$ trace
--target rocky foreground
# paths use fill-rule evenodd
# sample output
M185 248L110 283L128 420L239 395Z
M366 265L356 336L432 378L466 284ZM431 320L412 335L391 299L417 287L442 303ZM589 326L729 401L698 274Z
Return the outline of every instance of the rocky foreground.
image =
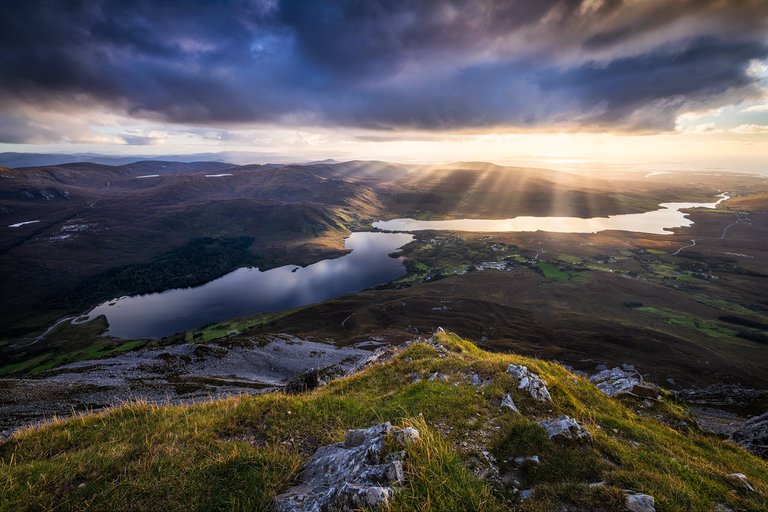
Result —
M285 336L271 336L257 339L243 338L208 344L184 344L149 350L139 350L103 359L82 361L61 366L36 377L19 379L0 379L0 438L9 436L15 429L57 417L67 417L73 413L93 411L131 401L142 400L153 403L179 404L243 394L256 394L283 389L296 376L319 369L333 375L344 374L382 343L369 342L356 347L342 347Z
M101 412L18 431L0 445L0 510L275 510L279 511L388 510L671 511L763 511L768 503L768 462L701 430L688 411L671 394L645 381L631 369L606 369L586 379L556 364L517 356L487 353L451 334L440 331L430 339L369 351L335 353L326 347L330 370L313 369L281 383L292 393L270 393L180 405L132 402ZM284 339L265 343L253 357L298 347L317 348L307 342ZM268 363L258 373L266 384L279 382L266 380Z

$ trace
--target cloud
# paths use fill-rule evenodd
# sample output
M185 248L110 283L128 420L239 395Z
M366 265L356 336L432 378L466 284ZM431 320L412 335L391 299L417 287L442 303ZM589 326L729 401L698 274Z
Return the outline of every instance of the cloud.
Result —
M93 109L153 122L184 125L221 140L232 126L262 124L342 126L383 130L455 130L491 127L590 129L653 131L674 129L677 115L760 97L762 85L754 70L767 58L768 3L758 0L652 0L641 2L614 0L426 0L418 3L404 0L221 0L181 0L176 2L91 0L75 2L29 0L13 4L13 15L0 18L0 105L11 105L16 112L62 108L86 118ZM0 121L0 143L66 137L32 119L4 115ZM122 140L134 144L154 143L156 138L127 134Z
M88 120L74 112L71 107L60 105L56 108L51 109L41 108L31 105L14 105L0 102L0 141L19 144L71 143L82 144L126 144L124 138L114 134L94 130ZM90 117L99 119L103 124L114 124L113 116L100 113L92 112Z
M684 126L679 128L680 132L696 134L705 134L722 133L721 129L717 128L716 124L712 122L707 123L701 123L690 126Z
M156 145L168 140L168 134L166 133L156 131L136 130L128 130L118 135L127 145Z
M768 112L768 104L760 104L756 105L753 105L741 111L744 112L754 112L761 113Z
M738 126L731 129L730 128L730 132L738 134L752 135L757 134L768 134L768 125L748 124L743 124Z

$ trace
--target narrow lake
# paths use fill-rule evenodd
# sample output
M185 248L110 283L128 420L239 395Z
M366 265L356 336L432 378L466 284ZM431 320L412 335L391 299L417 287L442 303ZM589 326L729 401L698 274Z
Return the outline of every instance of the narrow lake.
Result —
M474 232L525 232L542 231L564 233L595 233L608 230L616 230L665 235L673 234L669 229L689 226L694 223L682 210L692 208L715 208L719 202L729 198L723 193L718 201L711 203L661 203L659 209L643 213L614 215L606 217L580 218L576 217L543 217L523 216L506 219L472 219L438 220L429 221L406 218L374 222L373 227L384 231L395 232L407 232L429 230L463 231Z
M339 258L324 260L305 267L291 265L263 271L253 268L241 268L198 287L169 290L157 293L125 297L99 305L88 313L89 319L105 314L109 323L109 334L116 337L131 339L160 337L245 315L288 309L321 301L390 281L406 274L402 258L393 258L388 255L414 239L410 234L358 232L345 239L345 247L353 252Z

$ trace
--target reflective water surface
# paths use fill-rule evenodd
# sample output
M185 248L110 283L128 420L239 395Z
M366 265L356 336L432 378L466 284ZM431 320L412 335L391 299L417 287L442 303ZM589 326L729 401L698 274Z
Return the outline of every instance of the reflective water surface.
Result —
M339 258L324 260L306 267L286 266L262 272L255 268L241 268L200 286L121 298L101 304L88 313L89 319L104 314L108 318L110 335L129 339L159 337L244 315L281 310L321 301L392 280L405 274L402 258L393 258L388 255L414 239L412 235L399 233L361 233L354 233L345 240L345 247L353 252Z
M572 233L594 233L606 230L618 230L658 234L671 234L670 228L690 226L692 222L682 210L690 208L715 208L720 201L729 198L723 193L719 201L712 203L662 203L657 210L644 213L590 218L558 217L519 217L508 219L467 219L428 221L401 219L374 222L374 227L391 233L357 232L345 240L345 246L353 252L339 258L324 260L304 268L291 265L262 272L255 268L241 268L198 287L168 290L164 292L126 297L103 303L88 313L88 319L105 314L110 326L109 335L125 338L160 337L245 315L287 309L325 300L395 279L405 274L402 258L393 258L388 255L413 240L413 236L404 232L424 230L445 230L487 232L509 232L542 231Z
M672 233L669 229L689 226L694 223L681 210L692 208L715 208L720 201L727 199L728 195L722 194L721 199L713 203L661 203L658 210L635 214L627 214L588 218L566 217L540 217L524 216L507 219L466 219L429 221L410 219L398 219L374 222L373 227L386 231L408 232L426 230L441 230L483 232L524 232L541 231L565 233L595 233L607 230L617 230L667 235Z

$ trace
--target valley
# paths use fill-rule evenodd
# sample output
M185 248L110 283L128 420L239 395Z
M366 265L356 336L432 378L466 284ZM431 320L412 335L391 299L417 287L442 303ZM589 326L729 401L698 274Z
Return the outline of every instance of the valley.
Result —
M338 346L354 346L371 341L398 344L443 326L489 350L543 357L585 372L601 365L631 364L670 389L702 388L725 383L744 389L768 389L768 236L768 180L758 175L662 174L649 177L639 172L577 179L567 173L466 163L434 168L367 162L328 163L290 166L230 166L226 164L140 162L118 167L83 164L6 171L2 222L7 226L24 217L41 221L7 229L1 274L11 293L4 295L1 375L44 377L60 366L142 350L170 350L173 346L283 335ZM481 232L420 229L398 235L370 232L378 219L473 219L529 216L641 218L662 202L706 203L706 208L684 208L673 221L640 231L599 230L595 233L532 231ZM400 237L387 246L344 244L362 236ZM729 197L715 205L713 198L726 192ZM744 410L756 407L754 401L742 404Z
M767 512L768 500L768 1L458 0L421 2L301 0L123 2L30 0L9 4L0 23L0 512Z

